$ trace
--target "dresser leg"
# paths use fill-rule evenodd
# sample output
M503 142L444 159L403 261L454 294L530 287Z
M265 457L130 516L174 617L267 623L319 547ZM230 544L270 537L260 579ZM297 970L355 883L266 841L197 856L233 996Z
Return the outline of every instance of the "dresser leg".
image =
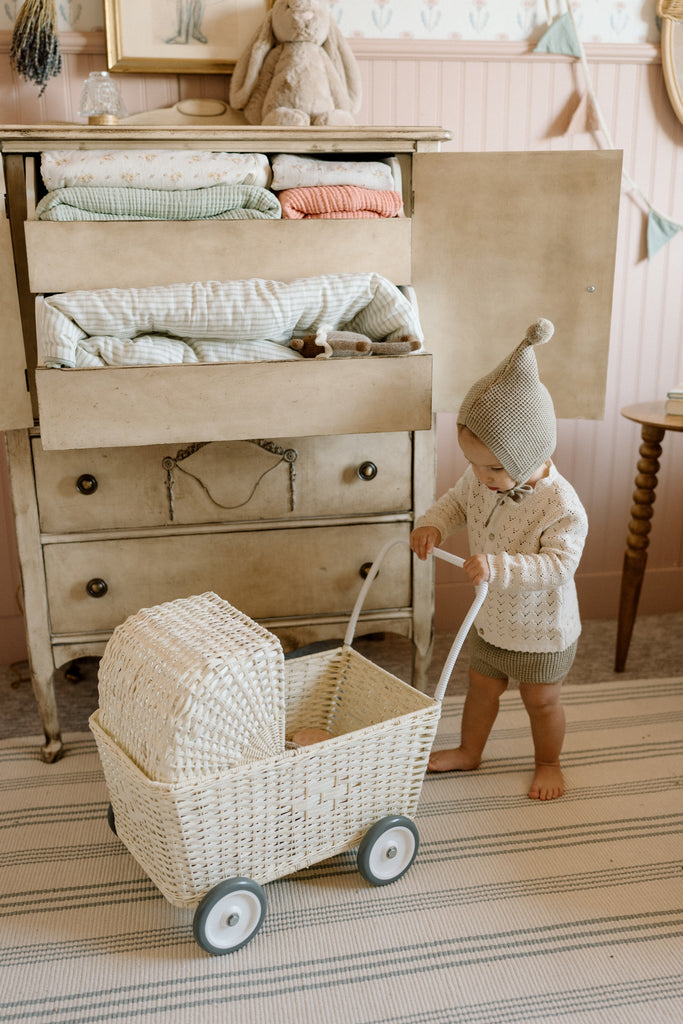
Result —
M45 743L41 747L41 755L43 760L48 763L54 762L62 756L64 748L60 728L52 675L46 678L40 675L31 668L31 681L45 737Z
M50 630L43 559L30 440L28 429L5 432L5 440L14 513L17 547L21 569L23 603L32 687L45 734L45 744L41 749L43 759L50 763L58 759L63 751L53 680L55 666L50 640Z
M623 566L619 604L615 672L624 671L628 653L647 561L647 551L660 458L662 450L661 443L665 433L663 428L645 424L641 430L642 441L639 451L640 457L637 468L627 543Z

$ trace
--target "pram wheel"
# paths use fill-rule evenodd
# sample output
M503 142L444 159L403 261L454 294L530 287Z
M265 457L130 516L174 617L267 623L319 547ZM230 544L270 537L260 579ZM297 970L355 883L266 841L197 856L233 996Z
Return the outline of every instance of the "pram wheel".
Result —
M357 858L358 869L365 880L376 886L388 884L400 878L411 866L416 856L419 844L419 835L416 826L409 818L399 815L390 815L377 822L364 836L359 847Z
M233 952L245 945L252 939L262 925L266 912L266 896L261 886L249 878L231 878L216 885L203 897L195 912L193 920L193 931L196 941L205 951L217 955Z

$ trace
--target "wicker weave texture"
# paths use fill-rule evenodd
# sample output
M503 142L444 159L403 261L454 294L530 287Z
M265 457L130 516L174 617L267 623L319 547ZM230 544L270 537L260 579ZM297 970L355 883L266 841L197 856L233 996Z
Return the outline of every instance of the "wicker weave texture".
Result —
M218 777L180 786L151 782L101 728L97 711L91 721L114 810L118 835L170 903L179 906L194 906L218 881L237 876L251 877L261 883L286 875L357 845L365 832L387 813L414 815L440 713L440 706L348 648L286 662L288 733L304 724L329 729L334 737L322 743L230 769Z
M200 596L177 600L139 611L116 629L106 647L99 669L99 724L151 780L166 782L181 782L218 772L234 764L262 759L284 751L284 656L276 637L212 592Z
M683 20L683 0L658 0L657 9L657 14L662 17L667 17L673 20Z

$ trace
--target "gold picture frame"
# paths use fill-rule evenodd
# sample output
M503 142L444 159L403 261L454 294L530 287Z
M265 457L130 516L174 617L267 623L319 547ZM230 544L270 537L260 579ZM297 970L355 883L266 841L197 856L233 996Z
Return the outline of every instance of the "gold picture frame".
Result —
M154 73L224 74L230 73L272 5L272 0L143 0L104 0L105 27L108 69L113 72Z

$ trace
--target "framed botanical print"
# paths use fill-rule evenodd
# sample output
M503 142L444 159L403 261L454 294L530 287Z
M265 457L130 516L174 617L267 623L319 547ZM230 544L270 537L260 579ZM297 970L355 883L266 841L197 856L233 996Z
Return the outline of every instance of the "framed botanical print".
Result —
M266 15L273 0L143 0L104 0L108 69L116 72L173 73L229 73Z

